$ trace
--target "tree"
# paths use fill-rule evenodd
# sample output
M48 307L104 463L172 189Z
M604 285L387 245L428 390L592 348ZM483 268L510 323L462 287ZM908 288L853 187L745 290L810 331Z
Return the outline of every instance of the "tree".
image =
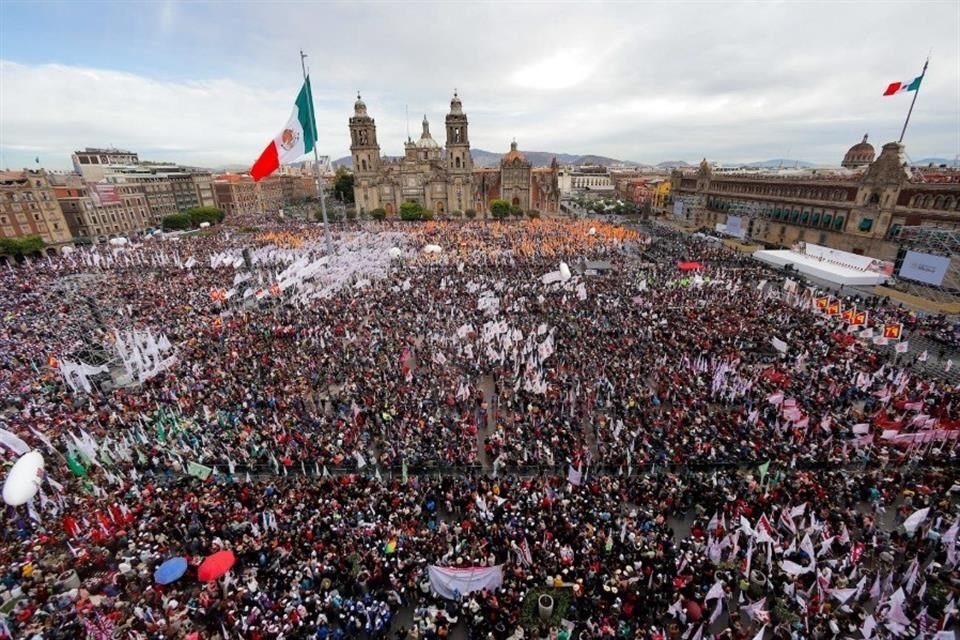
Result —
M386 213L385 209L381 208L376 208L370 211L370 217L377 221L383 221L386 217Z
M223 221L225 215L223 210L215 207L193 207L180 213L188 216L191 226L195 228L204 222L212 224L218 223Z
M464 214L467 219L472 220L476 218L477 214L476 210L471 208L469 208L465 210Z
M516 205L511 206L510 213L513 217L518 218L523 218L524 212L522 208Z
M181 230L188 230L192 228L191 216L186 213L178 213L176 214L168 215L162 219L162 227L164 231Z
M531 209L526 212L528 218L532 219L536 219L541 217L541 214L539 210L533 209Z
M451 212L450 217L454 219L458 219L462 218L465 214L461 211L459 210L455 210Z
M356 221L357 217L357 213L354 208L350 208L346 210L346 219L350 222Z
M419 219L426 221L430 221L434 219L434 212L429 209L422 209L421 214L421 218Z
M498 220L506 219L510 215L511 209L510 203L502 199L495 199L490 202L489 209L493 217Z
M400 219L406 221L414 221L421 220L423 215L423 207L419 203L411 201L400 204Z
M354 175L345 167L341 166L336 169L334 186L333 191L335 196L342 202L346 204L354 203Z
M37 235L32 235L19 238L0 238L0 253L18 256L28 255L43 250L46 245L43 239Z

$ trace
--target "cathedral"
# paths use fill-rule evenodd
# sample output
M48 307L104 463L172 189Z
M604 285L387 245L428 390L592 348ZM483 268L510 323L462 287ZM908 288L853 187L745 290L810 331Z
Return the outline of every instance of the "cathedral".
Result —
M461 100L455 92L445 119L445 144L443 149L433 138L425 115L422 124L422 133L418 140L406 139L403 158L391 159L382 157L376 135L375 120L368 115L366 105L358 94L354 114L349 120L354 178L354 192L357 209L361 214L382 207L390 217L398 213L402 202L415 201L440 216L473 208L481 215L487 211L492 200L502 198L524 210L535 209L545 213L557 213L559 209L558 165L555 159L549 168L534 168L512 142L510 152L503 156L498 168L475 169L470 151L467 115L463 112Z

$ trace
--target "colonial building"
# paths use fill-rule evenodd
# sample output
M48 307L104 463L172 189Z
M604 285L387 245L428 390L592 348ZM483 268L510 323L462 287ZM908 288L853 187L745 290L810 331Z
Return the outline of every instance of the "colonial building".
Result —
M24 170L20 171L0 171L0 238L20 238L38 235L47 245L62 245L72 241L72 236L46 172L42 170Z
M98 183L84 182L78 175L54 176L54 190L70 231L78 243L91 243L104 242L119 235L136 237L153 224L145 193L141 185Z
M263 212L261 192L257 183L247 176L232 174L225 174L216 178L214 184L217 206L224 211L227 218L238 215L249 215Z
M415 141L410 138L404 143L404 157L394 160L383 158L377 141L375 121L369 115L365 104L359 95L349 125L354 176L355 203L361 214L381 207L389 215L395 215L403 202L416 202L440 215L472 208L482 212L487 210L492 199L503 198L524 209L536 209L550 213L559 211L558 165L555 160L550 168L534 169L513 143L509 153L502 159L498 170L475 170L470 150L468 120L458 96L455 92L445 122L445 143L443 148L433 139L426 116L423 120L421 137Z
M960 229L960 171L945 169L909 169L905 161L903 144L888 143L883 146L880 156L858 171L816 169L784 175L760 173L716 176L705 159L695 171L674 170L671 176L673 201L683 200L685 219L699 227L713 227L718 223L725 223L728 215L741 216L749 238L767 245L786 247L805 241L888 260L895 260L899 249L898 237L905 226ZM871 146L864 141L851 148L845 159L846 164L860 162L873 153L861 145Z

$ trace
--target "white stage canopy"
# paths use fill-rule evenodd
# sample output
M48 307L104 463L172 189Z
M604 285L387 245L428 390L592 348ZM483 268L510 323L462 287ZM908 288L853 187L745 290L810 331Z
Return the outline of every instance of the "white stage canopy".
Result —
M781 267L787 265L792 265L798 272L808 276L839 284L855 286L872 286L882 284L888 280L889 276L879 272L854 268L790 250L762 250L754 253L754 258L770 265Z

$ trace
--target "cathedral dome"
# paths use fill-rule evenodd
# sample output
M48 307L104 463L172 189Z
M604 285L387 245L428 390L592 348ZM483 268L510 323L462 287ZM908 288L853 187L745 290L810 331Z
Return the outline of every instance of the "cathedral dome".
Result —
M426 149L439 149L439 145L432 137L429 130L429 124L425 115L422 124L423 130L420 138L416 144L417 148Z
M503 158L503 162L506 163L516 160L524 161L525 159L522 153L518 150L516 141L511 142L511 147L510 152L506 154Z
M842 167L855 168L869 164L873 162L875 158L875 150L873 146L867 142L868 138L868 134L864 134L863 141L852 146L847 152L841 165Z

